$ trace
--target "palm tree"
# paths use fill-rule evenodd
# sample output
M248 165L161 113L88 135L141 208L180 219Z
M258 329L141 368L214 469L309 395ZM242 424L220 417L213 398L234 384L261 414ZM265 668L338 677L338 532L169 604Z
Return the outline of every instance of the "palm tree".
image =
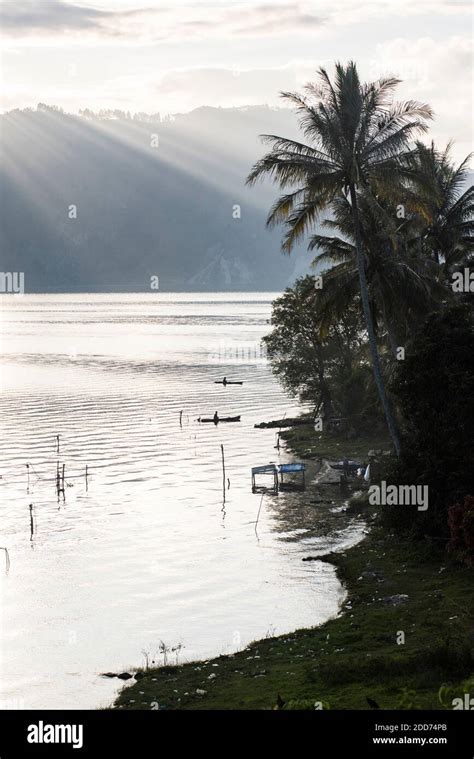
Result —
M350 199L361 300L368 336L375 381L396 453L400 455L400 444L398 432L383 381L368 293L365 260L357 199L357 188L370 188L382 194L403 176L403 167L400 159L414 135L427 129L425 121L433 115L429 106L410 101L400 104L393 104L393 91L400 80L390 77L366 84L360 82L355 62L349 62L346 66L336 63L334 84L323 67L318 70L318 84L306 84L304 96L294 93L281 93L284 98L296 106L302 131L309 144L273 135L263 135L263 140L272 146L271 151L255 164L247 180L249 184L268 174L282 189L297 186L293 191L280 197L271 210L267 220L268 225L284 222L287 228L282 247L289 254L297 241L314 225L321 213L342 193Z
M408 207L419 215L420 221L420 239L424 250L436 263L442 265L444 274L447 278L456 266L468 264L474 251L474 189L472 185L463 191L468 179L470 154L457 168L450 158L451 142L441 153L437 150L433 142L428 146L418 141L414 150L407 154L404 160L410 173L410 179L408 185Z
M386 202L375 201L368 192L357 194L362 241L366 255L366 277L374 326L384 326L391 351L397 358L397 348L404 343L416 321L439 303L447 292L437 280L437 265L427 257L418 255L414 242L418 233L417 226L408 219L401 223L396 216L396 209ZM358 295L359 291L357 263L351 205L346 196L342 195L331 203L332 218L323 221L322 227L339 233L335 235L313 234L309 242L309 249L318 251L312 265L334 264L324 279L324 290L320 291L318 306L321 314L321 322L323 329L330 319L339 318Z

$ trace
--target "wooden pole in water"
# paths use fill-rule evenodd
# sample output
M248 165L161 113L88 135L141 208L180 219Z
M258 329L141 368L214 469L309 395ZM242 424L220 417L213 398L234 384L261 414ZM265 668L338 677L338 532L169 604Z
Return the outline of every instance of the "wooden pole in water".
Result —
M85 472L85 478L86 488L86 492L88 492L88 465L86 465Z
M58 454L60 449L59 446L59 436L60 438L59 433L56 437L57 441L57 452Z
M27 470L27 492L29 492L30 480L30 474L29 465L27 462L26 466Z
M183 412L181 409L179 417L179 422L181 428L182 426L182 418Z
M31 504L29 505L30 519L30 540L34 539L33 538L34 529L33 512L33 505Z
M56 488L58 497L59 497L60 489L60 478L59 461L57 461L56 483Z
M62 469L62 487L63 497L65 493L65 465L63 462Z
M5 547L0 547L0 550L4 550L5 552L5 557L6 563L5 570L6 574L8 574L10 566L10 561L8 549Z
M258 523L261 509L263 501L264 495L263 493L262 495L256 520L255 525L255 530L257 527Z
M221 444L222 467L223 477L223 490L224 502L225 500L225 484L226 480L225 469L224 448L223 444Z

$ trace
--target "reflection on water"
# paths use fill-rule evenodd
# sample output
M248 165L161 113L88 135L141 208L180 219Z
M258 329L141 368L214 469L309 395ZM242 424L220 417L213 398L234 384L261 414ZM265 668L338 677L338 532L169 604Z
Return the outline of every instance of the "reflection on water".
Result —
M280 633L321 622L337 611L341 590L330 565L300 559L354 539L354 531L344 520L339 531L328 533L318 525L318 513L302 494L264 498L257 531L254 525L261 497L250 490L250 466L291 458L275 447L275 430L253 428L254 423L296 413L295 403L286 397L272 377L258 343L267 330L272 294L261 294L59 295L15 296L2 298L2 374L0 468L0 545L9 548L10 573L2 575L1 685L0 706L35 708L93 708L110 703L117 683L97 676L104 671L119 671L144 664L144 655L159 659L160 640L170 647L181 644L180 661L232 651L269 632ZM212 415L216 409L223 416L243 415L241 424L199 425L198 415ZM56 498L55 483L58 462L65 465L65 500ZM213 382L224 376L243 380L245 385L224 387ZM221 443L224 447L227 490L223 509ZM31 541L30 503L34 530Z

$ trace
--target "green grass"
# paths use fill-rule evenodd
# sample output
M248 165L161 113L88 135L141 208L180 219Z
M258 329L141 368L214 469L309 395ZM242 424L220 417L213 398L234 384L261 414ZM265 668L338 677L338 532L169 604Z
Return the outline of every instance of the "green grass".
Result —
M472 571L450 561L442 547L420 543L414 544L384 530L375 524L363 542L345 552L324 557L334 564L348 594L340 615L320 627L256 642L240 653L207 661L149 670L134 686L123 688L114 706L121 709L151 709L153 703L169 709L272 709L280 693L286 708L312 707L317 701L332 709L368 709L367 696L375 700L382 709L409 708L450 709L453 696L470 688L465 683L474 674L474 594ZM289 432L288 441L297 453L319 447L317 455L332 456L338 445L337 437L315 440L313 430L299 427ZM350 456L366 455L368 448L388 448L386 441L358 441L359 450L350 442ZM396 594L406 594L409 599L398 607L381 600ZM438 694L443 684L451 687L441 705ZM396 643L401 631L405 637L404 645ZM372 523L376 515L367 510L367 519ZM207 691L200 696L197 690Z
M281 431L281 436L286 442L301 458L325 458L330 460L341 459L345 456L354 459L360 458L367 461L367 454L370 449L379 450L389 450L391 446L386 437L382 435L360 436L350 440L340 434L332 433L316 433L311 422L310 424L296 427Z

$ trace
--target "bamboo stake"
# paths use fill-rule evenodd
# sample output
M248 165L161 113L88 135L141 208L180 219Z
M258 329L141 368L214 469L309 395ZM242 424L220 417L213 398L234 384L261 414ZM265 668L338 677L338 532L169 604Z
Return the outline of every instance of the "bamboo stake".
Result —
M225 489L226 480L225 469L224 448L223 444L221 444L222 467L223 479L223 493L224 503L225 501Z
M86 492L88 492L88 465L86 465L85 472L85 478L86 488Z
M30 520L30 539L32 542L33 538L34 530L33 511L33 504L29 504Z
M255 525L255 532L257 529L257 527L259 519L261 509L263 501L264 495L263 493L262 495L256 520Z
M5 552L5 559L6 563L5 570L7 576L10 568L10 561L8 549L5 547L0 547L0 550L4 550Z

